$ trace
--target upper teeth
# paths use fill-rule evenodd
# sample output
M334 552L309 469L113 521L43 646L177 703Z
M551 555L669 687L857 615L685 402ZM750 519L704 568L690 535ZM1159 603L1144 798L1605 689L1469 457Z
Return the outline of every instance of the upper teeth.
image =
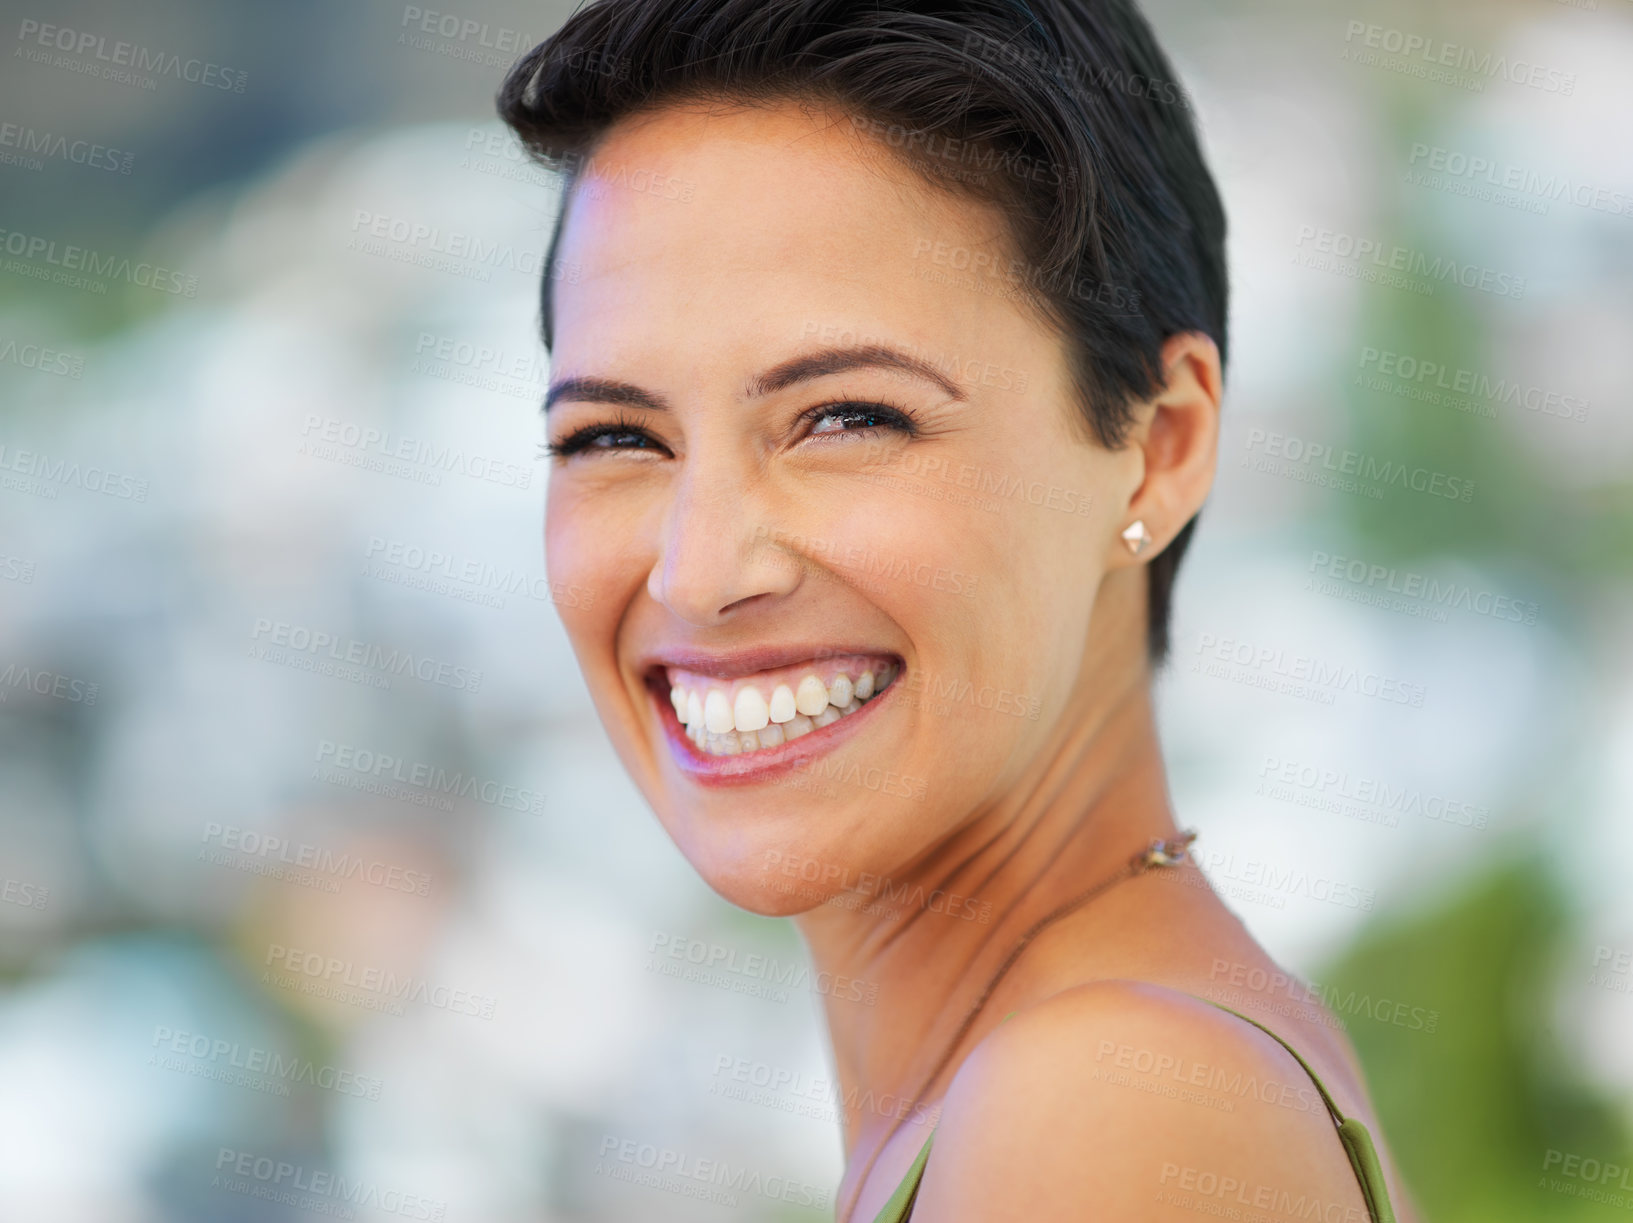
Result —
M851 671L837 670L826 681L817 673L806 673L793 688L786 682L776 683L767 694L761 685L747 683L736 686L734 696L726 687L707 685L707 681L672 682L670 699L678 719L685 725L688 737L707 753L729 755L780 745L856 711L862 704L885 689L896 675L893 663L864 669L853 678Z

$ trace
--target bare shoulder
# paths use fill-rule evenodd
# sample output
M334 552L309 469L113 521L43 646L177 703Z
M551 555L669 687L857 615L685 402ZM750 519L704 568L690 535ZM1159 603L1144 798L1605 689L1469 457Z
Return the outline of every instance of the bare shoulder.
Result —
M1248 1023L1179 991L1136 981L1099 981L1066 990L1002 1023L964 1060L949 1089L914 1217L924 1223L983 1223L1020 1217L1044 1223L1081 1219L1092 1205L1097 1217L1132 1221L1184 1220L1193 1223L1199 1211L1229 1217L1232 1211L1367 1223L1366 1203L1333 1122L1311 1079L1276 1041Z

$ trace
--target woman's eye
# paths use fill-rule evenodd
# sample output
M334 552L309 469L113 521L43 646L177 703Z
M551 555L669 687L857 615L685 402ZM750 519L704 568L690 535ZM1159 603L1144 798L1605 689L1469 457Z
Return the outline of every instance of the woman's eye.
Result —
M911 420L899 410L884 405L849 403L825 406L809 413L812 425L807 436L860 432L880 428L893 428L912 435L916 430Z
M569 435L561 441L547 445L546 450L552 457L563 458L583 452L645 450L661 449L659 443L649 434L641 430L628 427L608 424L592 426Z

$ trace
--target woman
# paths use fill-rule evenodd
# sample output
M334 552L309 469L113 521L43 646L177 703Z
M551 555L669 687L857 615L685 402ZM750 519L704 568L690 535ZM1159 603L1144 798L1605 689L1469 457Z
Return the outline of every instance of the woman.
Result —
M1170 813L1150 699L1151 671L1165 657L1171 582L1215 469L1226 318L1223 211L1196 141L1186 99L1132 0L598 0L517 65L501 91L500 112L536 154L569 175L543 290L550 476L546 538L550 578L591 594L560 610L592 696L622 759L679 849L722 897L759 914L795 915L819 975L846 1112L847 1173L837 1195L839 1219L971 1223L1002 1219L1389 1218L1404 1198L1349 1046L1207 888Z

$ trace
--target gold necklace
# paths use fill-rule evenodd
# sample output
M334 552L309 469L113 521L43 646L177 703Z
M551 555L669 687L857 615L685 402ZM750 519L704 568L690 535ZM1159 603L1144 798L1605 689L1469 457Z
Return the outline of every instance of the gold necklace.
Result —
M897 1110L897 1117L881 1142L876 1145L849 1195L841 1223L848 1223L861 1191L879 1156L923 1096L936 1082L997 985L1033 939L1046 927L1074 912L1118 883L1155 869L1180 865L1188 859L1189 848L1198 835L1195 831L1185 831L1170 839L1153 839L1145 850L1135 854L1119 871L1051 912L1031 926L1020 938L969 1010L946 1050L912 1098L910 1108Z

